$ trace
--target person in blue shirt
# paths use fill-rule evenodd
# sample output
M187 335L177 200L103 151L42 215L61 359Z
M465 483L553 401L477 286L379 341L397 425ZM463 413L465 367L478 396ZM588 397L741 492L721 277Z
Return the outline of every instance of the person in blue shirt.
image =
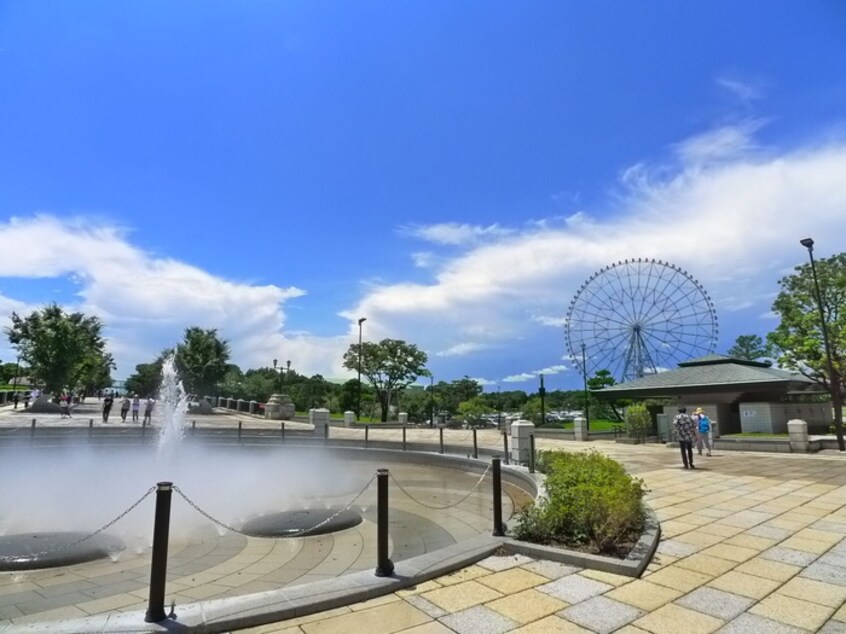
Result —
M697 408L694 414L694 421L696 424L696 445L699 455L702 455L703 447L707 450L707 456L711 456L711 446L710 435L711 427L710 420L701 408Z

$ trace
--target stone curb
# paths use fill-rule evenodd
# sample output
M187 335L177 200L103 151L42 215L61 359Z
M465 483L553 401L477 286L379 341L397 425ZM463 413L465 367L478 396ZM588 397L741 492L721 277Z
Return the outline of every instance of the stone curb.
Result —
M540 559L544 559L584 568L626 576L638 578L651 560L660 540L661 531L658 519L654 512L647 507L645 529L640 538L629 554L625 559L619 559L558 548L511 539L506 539L503 544L505 548L512 552Z
M483 535L397 563L392 577L378 577L368 570L322 581L242 596L191 603L176 607L176 618L157 623L144 623L144 612L138 611L51 622L35 622L0 626L0 634L88 634L108 632L121 633L216 633L282 621L329 610L389 594L447 574L473 564L504 548L510 552L637 578L648 564L659 542L660 526L656 515L647 507L646 529L628 557L623 560L555 548L506 538ZM353 455L375 454L425 464L459 468L480 473L488 467L483 461L447 455L386 449L336 448ZM502 477L534 490L538 494L538 475L529 474L526 469L502 466Z

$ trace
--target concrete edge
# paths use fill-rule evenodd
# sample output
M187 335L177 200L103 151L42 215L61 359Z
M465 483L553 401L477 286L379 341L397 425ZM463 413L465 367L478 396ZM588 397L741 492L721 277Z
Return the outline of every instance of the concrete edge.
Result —
M503 546L510 551L532 557L554 561L571 565L631 577L638 578L649 564L657 548L661 534L660 523L655 513L647 506L644 531L628 556L624 559L619 559L515 540L509 538L504 541Z
M376 577L371 571L363 571L323 581L242 596L191 603L176 607L176 618L157 623L144 623L144 612L130 612L60 621L12 624L0 629L0 634L73 634L185 632L211 634L287 620L337 608L392 593L447 574L478 562L503 547L510 552L631 577L639 577L650 561L660 540L660 524L654 512L647 506L644 532L626 559L622 560L498 537L483 535L397 563L392 577ZM441 454L410 452L392 449L331 447L355 454L374 453L407 459L412 455L422 463L482 472L488 467L483 461ZM540 474L530 474L527 469L502 465L503 478L533 489L536 497L542 488L539 484Z

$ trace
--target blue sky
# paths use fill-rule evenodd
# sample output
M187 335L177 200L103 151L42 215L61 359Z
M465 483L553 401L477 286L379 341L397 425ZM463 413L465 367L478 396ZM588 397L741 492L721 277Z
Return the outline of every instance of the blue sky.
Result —
M365 338L404 338L427 351L435 378L449 380L466 375L506 388L535 389L541 370L550 389L581 384L566 351L562 321L576 289L597 269L624 258L661 258L687 269L713 297L721 325L717 351L727 350L739 333L765 334L776 325L769 311L779 278L807 257L797 239L813 234L821 257L846 249L846 73L846 5L836 2L720 2L110 2L4 2L0 12L0 323L52 300L102 317L123 378L194 325L218 328L244 369L286 358L300 371L340 377L343 350L357 339L357 317L366 316ZM15 355L2 341L0 360Z

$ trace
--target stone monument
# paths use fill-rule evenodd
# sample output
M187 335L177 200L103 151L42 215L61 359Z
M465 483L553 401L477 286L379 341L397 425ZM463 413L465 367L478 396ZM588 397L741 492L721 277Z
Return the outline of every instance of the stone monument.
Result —
M265 418L273 420L292 420L295 415L295 407L293 402L288 395L284 394L273 394L265 405Z

